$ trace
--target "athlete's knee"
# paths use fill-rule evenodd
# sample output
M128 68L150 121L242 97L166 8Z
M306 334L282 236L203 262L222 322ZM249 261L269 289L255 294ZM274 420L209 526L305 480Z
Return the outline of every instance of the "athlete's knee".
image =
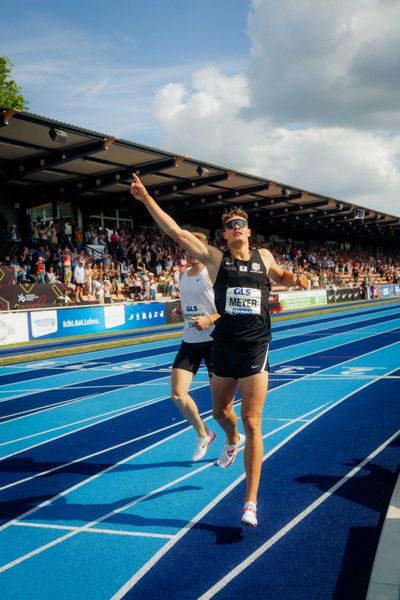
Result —
M261 415L245 414L241 416L242 418L243 425L246 433L246 437L254 436L260 433L261 429Z
M213 409L213 418L218 421L225 420L229 418L231 414L232 409L230 405L224 406L215 406L214 404Z
M187 402L187 394L184 393L178 390L176 391L173 390L171 394L171 398L174 403L179 406L184 406Z
M171 394L171 398L173 402L178 404L182 402L183 400L183 395L173 391Z

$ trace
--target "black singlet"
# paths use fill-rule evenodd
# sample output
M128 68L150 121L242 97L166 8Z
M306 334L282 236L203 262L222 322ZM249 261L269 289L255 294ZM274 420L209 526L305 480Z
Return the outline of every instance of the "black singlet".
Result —
M234 258L228 250L224 252L221 264L214 284L215 300L217 311L221 316L217 321L212 337L219 341L237 341L250 342L271 340L271 325L268 304L271 285L261 255L257 249L252 249L252 254L250 260L244 261Z

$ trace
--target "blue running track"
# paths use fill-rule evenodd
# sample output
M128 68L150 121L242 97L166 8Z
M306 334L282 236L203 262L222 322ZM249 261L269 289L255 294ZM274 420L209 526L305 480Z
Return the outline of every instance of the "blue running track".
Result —
M359 306L345 313L333 310L322 315L275 321L271 357L270 387L263 415L264 458L259 500L259 528L242 529L240 519L245 487L242 452L231 467L223 470L214 465L225 440L211 416L211 401L205 367L196 376L191 392L204 418L218 434L204 461L190 462L196 436L170 400L170 370L180 340L169 339L77 354L46 359L0 367L0 587L2 600L58 600L135 598L192 599L196 598L295 600L364 599L384 517L400 466L400 303L380 306ZM236 411L240 413L240 397L236 398Z

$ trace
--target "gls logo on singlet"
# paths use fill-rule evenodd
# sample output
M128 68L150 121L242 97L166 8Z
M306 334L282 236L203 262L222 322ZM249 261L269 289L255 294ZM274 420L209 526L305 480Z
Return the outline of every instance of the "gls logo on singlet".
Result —
M186 307L186 311L189 312L197 312L198 310L198 309L197 305L187 305Z

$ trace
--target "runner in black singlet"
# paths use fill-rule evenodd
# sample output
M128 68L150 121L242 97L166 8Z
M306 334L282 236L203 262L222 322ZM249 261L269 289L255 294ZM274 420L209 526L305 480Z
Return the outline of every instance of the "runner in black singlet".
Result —
M240 447L245 443L244 457L247 487L242 519L243 524L252 527L257 527L257 498L263 455L263 442L261 430L261 417L268 386L268 346L271 335L268 308L268 294L270 287L270 279L277 284L292 287L298 285L307 289L309 282L304 275L296 276L277 265L271 253L267 249L254 250L249 247L250 232L247 215L241 208L233 207L222 216L223 233L228 249L225 253L210 245L205 246L190 232L181 228L156 202L149 194L137 175L133 174L131 194L144 204L152 216L164 231L190 254L206 265L210 278L214 285L216 308L221 317L216 322L214 334L212 392L214 417L226 434L226 444L217 464L222 467L227 467L233 463ZM241 396L241 414L245 435L239 434L237 426L237 418L233 408L233 397L238 386Z

